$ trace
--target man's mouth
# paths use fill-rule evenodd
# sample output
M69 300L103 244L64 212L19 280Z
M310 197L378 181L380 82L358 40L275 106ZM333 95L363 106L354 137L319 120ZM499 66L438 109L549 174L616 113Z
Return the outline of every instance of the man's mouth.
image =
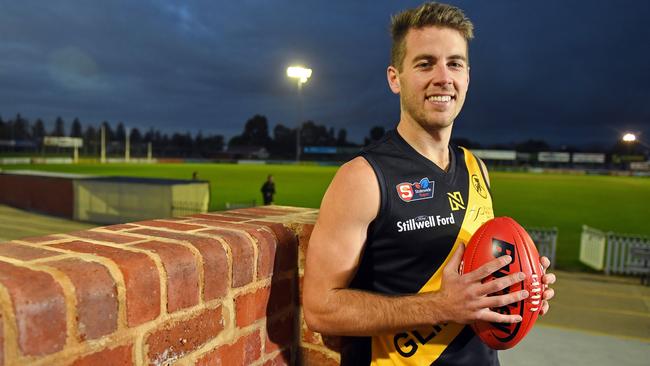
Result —
M426 100L431 102L442 103L447 103L451 101L453 99L455 101L456 97L452 95L432 95L427 97L426 96Z

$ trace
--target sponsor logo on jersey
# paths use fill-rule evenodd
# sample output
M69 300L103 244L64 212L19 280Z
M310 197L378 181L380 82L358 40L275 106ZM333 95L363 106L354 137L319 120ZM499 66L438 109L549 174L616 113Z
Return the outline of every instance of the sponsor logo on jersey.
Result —
M460 192L458 191L454 191L456 192L448 192L447 194L449 201L450 207L452 211L457 211L463 209L465 209L465 204L462 196Z
M409 202L433 198L434 188L434 181L430 181L426 176L417 182L412 183L406 182L401 183L396 186L397 192L399 197L405 202Z
M397 352L403 357L408 358L412 356L417 352L420 345L424 346L439 334L449 323L443 323L438 325L433 325L422 330L423 331L427 331L423 334L417 330L396 334L393 338L393 344Z
M487 190L483 186L479 177L475 174L474 173L471 177L472 185L476 191L481 197L486 198L487 198Z
M473 222L478 221L483 223L493 217L493 211L492 207L488 206L472 206L469 212L468 216Z
M453 213L448 216L437 215L435 216L429 216L423 215L404 221L398 221L396 224L398 232L405 232L424 229L455 224L455 219Z

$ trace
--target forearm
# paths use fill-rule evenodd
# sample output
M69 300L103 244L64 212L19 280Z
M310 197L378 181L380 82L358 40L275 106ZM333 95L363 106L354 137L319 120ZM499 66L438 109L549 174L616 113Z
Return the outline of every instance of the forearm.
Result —
M333 335L364 336L401 331L418 327L446 322L441 306L436 306L441 300L436 293L394 296L384 295L352 289L337 289L329 291L326 296L322 296L320 303L305 307L305 317L310 328L321 333Z

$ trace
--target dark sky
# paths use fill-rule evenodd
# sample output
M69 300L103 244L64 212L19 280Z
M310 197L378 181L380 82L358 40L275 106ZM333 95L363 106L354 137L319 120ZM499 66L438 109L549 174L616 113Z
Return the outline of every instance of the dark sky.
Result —
M399 118L399 99L388 90L385 75L390 45L388 26L390 15L421 2L409 1L287 1L281 0L131 1L0 1L0 114L5 120L19 113L32 121L40 116L50 125L59 114L69 123L76 116L84 123L123 122L130 127L223 134L227 137L240 133L246 120L255 114L264 114L273 127L277 122L294 127L299 117L296 85L284 75L287 65L301 62L315 71L304 89L304 117L337 129L346 128L352 140L361 141L373 125L394 126ZM553 144L612 145L624 130L641 131L643 140L650 140L650 2L645 0L517 1L453 1L474 21L476 37L470 46L471 80L465 108L456 122L454 135L487 144L521 141L529 138L544 139Z

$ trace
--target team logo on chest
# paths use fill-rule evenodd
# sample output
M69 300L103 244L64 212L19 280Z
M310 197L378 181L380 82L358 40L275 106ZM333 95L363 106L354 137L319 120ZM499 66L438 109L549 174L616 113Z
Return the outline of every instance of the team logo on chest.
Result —
M456 192L448 192L447 194L449 201L450 207L452 211L456 211L460 210L465 209L465 204L462 196L460 192L458 191L454 191Z
M409 202L421 200L429 199L433 198L434 190L434 181L430 181L427 177L425 177L416 182L411 183L407 182L399 183L396 187L398 195L404 202Z

